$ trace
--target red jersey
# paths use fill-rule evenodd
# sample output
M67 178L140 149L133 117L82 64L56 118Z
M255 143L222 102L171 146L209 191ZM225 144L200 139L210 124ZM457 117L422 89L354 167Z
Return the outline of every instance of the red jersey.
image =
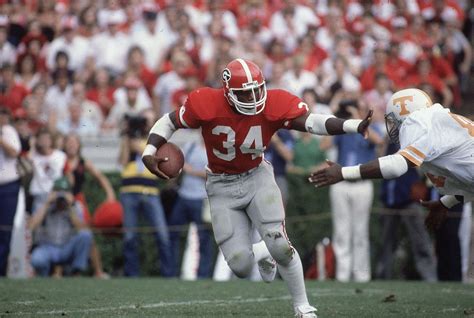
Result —
M176 119L180 127L201 128L203 138L205 143L209 166L212 172L216 173L239 174L256 167L261 163L264 151L274 133L281 128L292 128L289 121L307 113L308 107L301 99L283 90L268 90L265 108L259 115L242 115L233 110L225 98L223 89L201 88L191 92L185 103L176 114Z

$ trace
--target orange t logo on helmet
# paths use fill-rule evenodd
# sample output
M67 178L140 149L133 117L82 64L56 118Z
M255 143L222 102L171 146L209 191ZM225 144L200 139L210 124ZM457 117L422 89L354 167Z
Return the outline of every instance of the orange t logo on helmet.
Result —
M393 100L394 105L398 103L400 103L400 111L399 115L401 116L405 115L410 114L410 112L407 108L406 102L409 101L413 102L413 96L411 95L409 96L402 96Z

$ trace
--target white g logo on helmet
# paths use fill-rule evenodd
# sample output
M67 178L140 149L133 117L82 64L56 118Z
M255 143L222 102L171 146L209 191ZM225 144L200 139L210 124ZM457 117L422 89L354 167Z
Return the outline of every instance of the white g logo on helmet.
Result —
M414 112L426 108L431 107L433 103L428 95L422 90L414 88L407 89L401 90L392 95L386 107L386 113L385 117L387 130L390 138L393 142L398 143L398 134L400 126L407 117Z
M231 73L229 69L227 68L223 70L222 75L223 81L227 83L231 78Z

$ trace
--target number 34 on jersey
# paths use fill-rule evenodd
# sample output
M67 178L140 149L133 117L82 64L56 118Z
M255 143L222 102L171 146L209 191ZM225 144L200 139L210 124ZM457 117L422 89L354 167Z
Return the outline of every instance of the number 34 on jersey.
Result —
M225 139L222 144L222 146L224 151L214 148L212 150L215 156L223 160L227 161L231 161L236 158L236 147L238 147L242 154L251 154L253 160L259 157L261 157L265 149L263 142L262 133L262 129L260 125L256 126L251 126L244 140L241 145L236 145L236 134L232 127L228 126L218 125L212 129L212 135L225 135Z

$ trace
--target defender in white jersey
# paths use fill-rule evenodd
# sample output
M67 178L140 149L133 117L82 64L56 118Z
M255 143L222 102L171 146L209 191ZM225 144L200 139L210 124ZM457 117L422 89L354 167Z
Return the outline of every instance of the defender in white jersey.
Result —
M344 167L328 161L329 166L312 174L309 179L316 187L326 186L344 180L373 179L380 178L389 179L398 177L404 174L409 167L418 166L427 176L443 196L437 201L422 202L430 211L425 223L431 229L436 228L440 225L446 216L447 210L457 204L464 201L474 201L474 123L465 117L453 113L439 104L434 104L426 93L418 89L411 88L399 91L393 95L387 105L385 118L388 134L392 141L400 144L400 151L394 155L385 156L361 165L348 167Z

